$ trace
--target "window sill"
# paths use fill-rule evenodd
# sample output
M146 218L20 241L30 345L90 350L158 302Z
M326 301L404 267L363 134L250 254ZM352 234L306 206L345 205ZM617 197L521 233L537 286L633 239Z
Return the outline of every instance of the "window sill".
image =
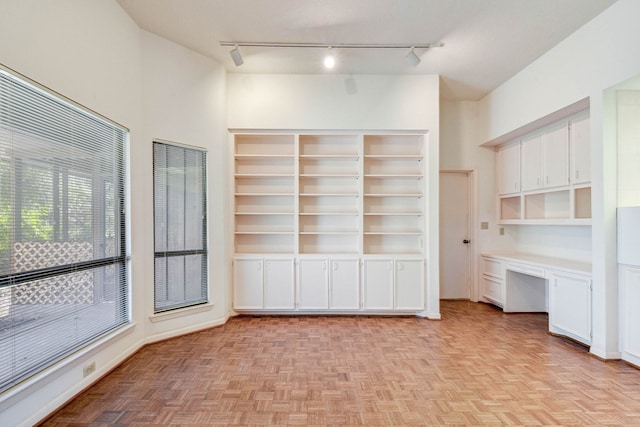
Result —
M153 323L169 320L200 313L213 310L214 306L214 303L209 303L190 307L186 307L178 309L160 313L149 316L149 320Z

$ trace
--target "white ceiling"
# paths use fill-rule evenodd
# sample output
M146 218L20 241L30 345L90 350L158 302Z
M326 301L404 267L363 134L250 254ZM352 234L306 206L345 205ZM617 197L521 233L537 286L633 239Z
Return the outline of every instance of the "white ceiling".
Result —
M260 48L250 47L240 48L245 64L236 68L228 53L231 48L219 46L220 41L244 41L337 44L355 43L374 44L413 44L443 41L444 47L417 52L423 61L415 68L407 64L404 57L408 51L383 49L343 50L334 49L338 63L332 74L441 74L441 98L477 100L501 84L612 4L616 0L117 0L141 28L221 62L230 73L265 73L304 74L327 73L322 65L323 49Z

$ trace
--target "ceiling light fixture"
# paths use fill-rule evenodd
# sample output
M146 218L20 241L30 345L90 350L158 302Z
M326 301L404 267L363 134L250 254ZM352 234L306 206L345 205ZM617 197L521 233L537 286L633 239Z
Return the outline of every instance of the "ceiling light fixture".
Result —
M428 43L406 44L333 44L311 43L290 43L268 42L253 42L249 41L239 42L222 41L219 46L234 47L255 47L278 48L322 48L326 49L330 48L337 49L420 49L426 49L445 46L442 41Z
M335 62L335 57L332 52L331 47L332 46L328 46L328 52L324 59L324 64L325 68L329 69L333 69L335 66L336 60Z
M420 57L415 53L415 49L428 49L445 46L442 41L426 43L410 44L331 44L331 45L319 43L290 43L268 42L257 42L247 41L239 42L221 41L220 46L233 46L234 48L230 53L236 66L240 66L243 62L239 52L238 47L288 48L309 48L338 49L410 49L410 51L405 57L408 63L413 66L417 66L421 61ZM325 67L332 68L335 64L335 57L333 57L333 66L330 66L331 60L328 59L329 55L325 59Z
M411 47L411 49L409 53L405 57L408 64L414 67L416 67L421 61L421 60L415 52L415 47Z
M237 67L241 66L244 62L239 50L237 44L233 44L234 48L230 51L230 55L236 67Z

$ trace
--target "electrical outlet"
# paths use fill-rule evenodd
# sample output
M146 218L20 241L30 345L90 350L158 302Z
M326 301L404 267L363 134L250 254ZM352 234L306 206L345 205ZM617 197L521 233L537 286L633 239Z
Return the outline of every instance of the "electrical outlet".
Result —
M481 222L481 227L479 227L483 230L487 230L489 227L489 223L487 222Z
M501 236L505 235L505 231L504 227L500 227L499 230L499 235L501 235Z
M85 365L83 368L83 377L86 377L92 373L96 370L96 366L95 361Z

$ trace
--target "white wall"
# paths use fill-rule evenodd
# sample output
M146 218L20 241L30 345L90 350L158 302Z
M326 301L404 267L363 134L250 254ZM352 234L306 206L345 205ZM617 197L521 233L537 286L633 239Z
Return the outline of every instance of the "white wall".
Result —
M438 207L439 118L439 76L429 76L355 75L357 94L348 94L345 87L346 75L278 75L228 74L227 99L228 128L233 129L347 130L428 130L428 194L426 210L429 214L428 218L427 279L427 309L423 315L432 318L440 318L439 311Z
M139 143L141 102L140 91L140 33L136 25L113 0L101 0L89 2L81 0L61 0L54 2L44 2L37 0L0 0L0 60L2 64L131 129L131 143L130 152L132 163L145 162L148 154ZM133 310L134 328L88 351L81 352L45 372L0 395L0 418L3 425L30 425L38 421L138 348L144 340L142 310ZM145 283L152 279L151 273L138 262L139 256L132 260L133 302L143 301ZM148 218L132 216L132 246L135 254L147 247L142 229ZM132 168L131 179L132 194L141 194L144 188L140 184L148 180L143 169ZM90 361L96 361L97 371L83 380L82 366ZM132 211L143 209L136 197L131 200Z
M441 101L440 130L440 170L475 170L477 175L478 208L478 223L473 225L479 234L478 251L480 253L490 250L495 251L504 251L513 249L516 243L513 237L515 228L511 227L505 227L505 235L499 235L499 226L496 221L495 152L493 147L478 147L482 141L478 135L479 103L475 101ZM489 226L487 230L480 230L480 222L488 222Z
M143 133L140 143L145 147L146 157L142 160L147 177L151 178L152 140L163 140L206 149L208 154L208 237L210 254L209 283L211 304L153 316L153 286L147 286L144 299L146 342L158 340L210 326L222 324L227 320L230 306L230 262L225 225L227 211L228 171L227 150L225 70L219 63L157 36L143 31L141 36ZM146 243L152 252L144 257L145 269L153 271L153 220L144 223ZM135 196L141 198L146 209L145 216L152 219L153 189L151 180L145 180L145 193Z
M617 122L618 164L618 206L636 206L640 205L640 171L638 167L640 163L640 90L617 90Z
M396 130L401 129L438 131L439 76L400 76L354 75L358 93L351 95L346 92L345 81L348 76L328 74L318 75L277 75L229 74L228 79L228 128L281 129L367 129Z
M0 395L0 425L33 425L148 342L225 322L229 305L229 260L225 223L226 160L225 72L219 64L171 43L141 31L114 0L58 0L51 2L36 0L0 0L0 63L121 124L130 129L130 199L132 319L131 325L68 358L49 369ZM211 256L210 277L213 305L204 309L188 310L172 315L155 317L152 322L153 263L152 141L154 137L204 147L209 151L209 236ZM82 374L82 367L94 360L97 370L85 379Z
M636 0L620 0L480 101L479 130L481 142L491 141L586 97L590 98L592 161L592 234L591 238L594 287L593 292L593 338L592 353L605 358L618 358L617 329L617 274L615 249L616 233L615 222L617 163L616 143L604 143L609 128L605 104L610 105L604 93L606 88L640 73L640 28L637 24L637 18L640 14L640 3ZM572 241L581 242L582 235L567 236Z

